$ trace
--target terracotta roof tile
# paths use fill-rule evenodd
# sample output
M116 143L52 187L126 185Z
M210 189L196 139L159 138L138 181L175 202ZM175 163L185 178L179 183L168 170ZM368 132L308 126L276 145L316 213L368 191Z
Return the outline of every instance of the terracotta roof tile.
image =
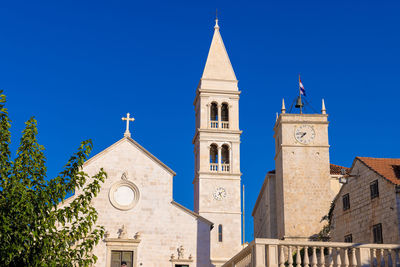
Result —
M397 185L400 185L400 159L390 158L380 158L360 157L355 157L369 167L371 169L391 182Z
M341 175L341 169L345 169L347 174L350 170L350 168L344 167L339 165L331 164L330 165L330 174L333 175Z

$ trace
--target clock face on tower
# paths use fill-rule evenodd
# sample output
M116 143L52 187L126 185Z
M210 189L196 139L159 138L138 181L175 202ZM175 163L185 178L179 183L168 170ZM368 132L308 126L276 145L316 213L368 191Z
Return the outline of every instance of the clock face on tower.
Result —
M223 187L219 187L214 191L213 196L215 200L221 200L226 197L226 191Z
M310 125L300 125L302 126L298 126L295 130L295 139L299 142L303 144L309 144L314 140L315 134L314 128Z

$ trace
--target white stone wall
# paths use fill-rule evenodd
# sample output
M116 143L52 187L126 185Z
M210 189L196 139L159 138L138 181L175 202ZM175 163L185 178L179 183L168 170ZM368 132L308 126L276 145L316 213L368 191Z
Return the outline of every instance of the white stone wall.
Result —
M177 255L177 248L182 245L185 250L186 259L191 253L194 262L189 266L210 266L210 224L187 211L171 203L172 199L172 190L173 174L153 158L152 158L128 139L124 138L86 163L83 170L92 176L102 167L108 173L108 178L103 185L100 193L92 202L99 214L98 224L103 225L109 233L111 238L117 238L119 231L124 224L129 238L133 239L136 232L141 232L141 241L138 247L138 255L137 260L138 266L154 267L171 266L170 258L171 254ZM140 198L137 204L133 209L126 211L119 210L112 206L109 200L109 190L114 183L120 181L124 172L128 173L127 178L137 186L140 192ZM106 258L106 243L102 240L93 252L99 258L96 266L106 266L106 262L110 260Z
M348 179L348 183L343 185L335 201L335 208L333 213L331 234L332 241L343 242L346 235L352 234L353 243L373 243L373 237L372 226L381 223L382 227L383 242L389 244L400 243L398 209L398 204L396 200L397 195L395 191L395 185L380 176L357 159L352 170L352 174L357 174L361 176L357 177L352 177ZM378 179L379 196L371 200L370 190L370 183ZM349 192L350 200L350 209L343 211L343 196Z

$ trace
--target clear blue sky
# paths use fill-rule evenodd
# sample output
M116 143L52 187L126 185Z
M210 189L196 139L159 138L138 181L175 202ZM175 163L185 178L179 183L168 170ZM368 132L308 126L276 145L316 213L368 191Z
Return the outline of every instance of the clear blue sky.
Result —
M34 115L38 120L39 140L46 148L49 176L54 176L63 166L82 140L91 138L94 142L94 155L123 137L125 124L120 118L129 111L136 119L132 127L132 137L177 173L174 179L174 200L193 209L193 167L194 163L192 139L195 125L193 103L196 87L202 74L213 32L215 9L219 9L221 32L242 91L240 103L240 127L242 131L241 160L242 180L246 187L246 240L253 240L251 212L267 171L274 168L274 151L273 128L276 112L280 110L281 100L284 96L288 106L298 92L297 75L301 73L310 103L320 111L321 98L325 98L330 124L331 163L350 166L355 156L399 157L400 45L400 1L262 1L258 2L236 1L108 1L1 1L0 8L0 86L7 94L15 149L26 119Z

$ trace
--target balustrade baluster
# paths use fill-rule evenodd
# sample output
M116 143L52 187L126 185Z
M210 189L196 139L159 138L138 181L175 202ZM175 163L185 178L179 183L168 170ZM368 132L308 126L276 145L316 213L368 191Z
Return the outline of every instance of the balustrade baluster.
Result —
M344 256L343 267L348 267L349 265L348 249L349 248L344 248Z
M340 251L341 249L339 248L334 249L336 250L336 267L340 267L342 266L341 263L341 258Z
M304 252L303 265L304 267L308 267L309 265L309 261L308 250L308 246L305 246L304 248Z
M293 258L292 247L290 246L288 246L288 267L293 267Z
M373 267L374 267L375 264L374 263L376 259L376 249L372 249L371 252L372 253L370 262L370 266Z
M279 260L279 266L281 267L285 267L285 260L283 246L281 245L282 246L278 246L280 247Z
M385 255L385 251L384 249L380 249L380 253L379 264L380 267L384 267L385 265L385 257L384 253Z
M301 261L300 248L298 245L296 248L296 267L301 267Z
M317 267L317 262L316 251L316 247L312 247L312 251L311 266L313 267Z
M385 267L389 267L389 251L385 249L385 250L382 251L382 257L383 261L382 265L385 265Z
M325 249L324 247L320 247L320 262L319 266L321 267L325 267L325 260L324 249Z
M393 266L393 257L392 250L390 249L387 250L386 259L386 265L384 266L390 267L388 266Z
M351 248L351 266L353 267L357 267L356 251L355 248Z
M329 247L328 250L328 267L333 267L333 260L332 247Z

